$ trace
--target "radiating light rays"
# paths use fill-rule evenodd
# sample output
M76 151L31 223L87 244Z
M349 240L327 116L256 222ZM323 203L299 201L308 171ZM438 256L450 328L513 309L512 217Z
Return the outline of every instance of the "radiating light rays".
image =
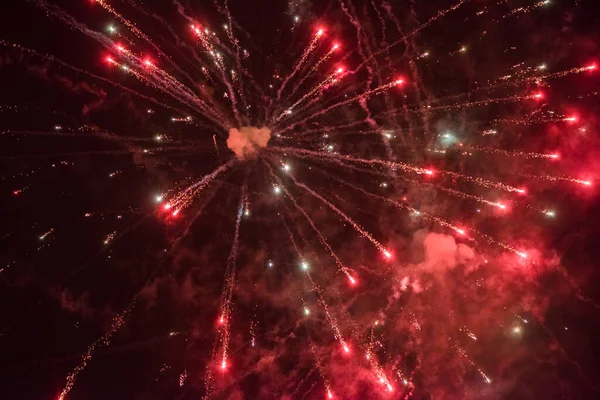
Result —
M339 344L343 352L346 354L350 354L350 347L342 334L337 321L335 317L330 313L328 305L323 296L323 292L319 285L314 281L308 269L304 267L303 271L310 284L313 291L316 295L329 324L334 334L334 338ZM299 259L303 259L301 254L291 229L283 216L281 218L288 234L289 239L293 246ZM311 338L309 333L309 340L318 368L320 365L320 361L317 355ZM306 304L301 294L304 314L307 317L311 315L310 309ZM325 378L324 373L320 370L323 379L328 393L331 393L329 380ZM304 260L301 264L307 264Z
M289 192L285 187L279 178L274 172L272 168L267 164L271 174L280 184L283 191L293 204L296 209L304 216L309 223L312 228L318 236L321 242L326 248L329 252L329 253L335 261L341 271L345 274L349 281L351 285L356 285L357 281L351 270L345 266L336 254L319 229L316 227L314 222L304 209L300 207L295 199Z
M89 346L81 358L79 365L67 376L65 385L58 397L58 400L64 400L69 392L71 391L79 375L86 367L88 363L92 358L92 356L98 347L107 346L115 332L119 330L124 323L124 319L127 313L123 313L118 315L113 319L111 327L104 335Z
M540 159L559 160L561 156L557 153L540 153L520 151L510 151L502 149L494 148L489 148L470 145L459 148L465 152L479 152L503 156L512 157L516 157L526 159Z
M338 342L340 346L340 352L344 355L349 357L352 353L352 349L342 334L337 321L331 314L327 303L324 298L324 294L322 289L313 279L309 270L305 269L304 272L310 283L313 292L317 294L317 299L320 304L325 315L334 333L334 337ZM393 388L381 366L374 357L367 357L368 364L377 382L384 385L388 392L392 392ZM302 258L302 254L298 251L298 246L290 228L284 218L284 224L288 233L298 258ZM328 394L331 393L330 384L328 380L322 375ZM310 311L302 299L304 306L304 312L305 316L311 315ZM359 335L355 334L358 343L364 348L361 342ZM317 364L320 362L315 353ZM309 341L312 343L309 335ZM353 322L351 326L355 325ZM367 349L367 355L369 350Z
M232 300L235 287L235 282L236 262L239 243L239 238L240 224L245 207L247 187L245 182L242 188L242 192L237 214L233 242L229 256L227 260L227 265L225 275L225 283L221 299L221 304L219 322L221 334L220 339L221 349L219 359L219 365L221 370L225 371L229 365L228 354L230 339L232 304Z
M294 177L290 175L291 180L295 183L295 185L305 190L314 197L318 199L339 215L345 220L362 236L367 239L387 258L391 258L391 253L378 241L369 233L357 223L340 210L334 205L322 196L304 184L300 182Z
M92 31L84 25L78 22L71 16L55 6L51 6L44 1L40 0L38 5L62 20L69 25L98 42L109 50L115 50L119 56L126 58L126 63L118 63L114 57L110 56L106 58L110 64L116 64L125 72L131 73L139 79L158 89L162 89L183 103L189 105L189 101L194 102L201 112L206 113L208 119L215 117L211 115L212 110L197 96L165 71L154 67L154 63L147 58L143 59L121 44L113 41L111 37L99 32ZM190 76L175 63L146 35L133 24L120 15L109 5L104 1L97 1L100 5L120 20L133 33L140 39L151 45L156 52L181 74L193 81ZM181 90L180 97L176 94L175 87ZM163 79L156 80L161 74ZM135 66L141 67L136 71ZM168 81L172 85L164 84ZM130 63L135 65L126 65ZM86 70L84 73L89 74Z
M346 100L336 103L300 120L298 120L290 124L276 133L281 134L293 129L300 124L304 124L333 110L348 104L367 99L383 92L397 86L401 86L403 83L403 79L398 78L388 83L382 85Z
M157 90L168 94L182 103L196 110L209 120L224 128L230 124L227 119L220 112L215 110L204 100L197 96L194 92L165 71L159 68L147 59L143 59L132 52L122 47L117 46L119 55L129 61L127 64L117 61L116 57L110 56L105 60L111 65L118 67L127 72L132 74L141 81L151 87Z
M402 181L411 183L421 187L432 188L463 199L473 200L481 203L490 206L503 210L507 210L507 205L501 201L492 201L476 195L467 193L443 186L435 183L419 181L402 176L394 176L389 173L380 172L374 169L370 169L358 167L351 164L345 163L343 168L380 176L390 180L393 182ZM330 160L323 159L319 162L325 165L325 162ZM382 187L387 187L388 183L381 183ZM340 165L336 160L335 164Z
M532 4L518 7L514 8L494 22L498 22L502 20L510 17L517 14L523 14L528 13L534 10L534 9L549 5L551 2L551 0L539 0L541 1L536 1Z
M487 99L475 101L461 102L456 102L446 105L433 106L428 105L425 109L421 107L409 108L404 107L396 109L389 110L384 114L392 116L400 112L421 113L431 113L437 111L442 111L456 109L466 109L475 107L488 106L503 103L512 102L516 102L531 99L541 99L541 93L532 93L534 94L522 95L517 95L508 97Z
M524 260L528 257L527 253L505 243L503 243L484 233L473 228L466 228L446 220L423 211L418 210L408 205L386 197L372 193L358 186L337 178L331 178L368 196L383 200L397 207L398 208L410 211L416 215L435 222L440 225L451 229L461 236L464 236L471 232L484 239L489 243L499 246L511 252L516 254Z
M323 36L324 31L321 27L314 35L312 39L308 45L303 52L300 58L297 62L292 71L286 78L282 83L277 93L277 100L280 100L283 92L285 88L289 82L298 72L302 66L306 61L309 55L315 50L318 40Z
M592 187L592 180L588 179L581 179L565 176L542 175L538 175L526 174L520 173L519 175L533 179L543 181L551 181L556 182L563 181L567 182L576 183L585 187Z
M413 36L414 36L422 30L426 28L436 21L459 8L469 0L459 0L457 3L446 9L440 11L435 15L425 22L419 25L418 27L402 37L389 44L385 47L377 51L372 54L367 58L350 73L354 74L359 70L367 65L369 61L382 54L388 51L393 47L406 42L406 40Z
M336 317L350 314L345 307L350 300L331 301L334 289L325 286L320 279L327 275L327 267L312 259L294 239L293 228L308 246L299 227L287 224L284 213L302 215L322 245L350 286L360 285L351 293L359 299L361 290L371 284L365 276L359 277L340 260L348 260L348 249L340 248L326 230L349 225L378 250L384 260L404 259L398 250L390 251L376 237L387 232L369 233L354 216L358 202L322 188L334 180L373 199L381 200L420 218L436 223L464 240L482 239L530 261L535 258L535 252L498 241L499 232L475 228L472 219L457 210L465 199L504 211L496 214L508 218L507 204L522 204L524 196L512 201L509 195L527 193L525 188L503 182L488 169L457 165L435 168L428 161L432 151L438 157L446 150L429 147L425 140L440 111L454 121L459 110L467 133L473 124L478 135L461 149L496 156L551 160L561 159L559 149L550 153L536 152L537 148L510 151L479 145L498 132L508 132L508 124L528 125L559 122L562 127L578 124L586 111L545 113L547 92L531 91L528 85L595 70L595 64L546 74L549 67L531 63L506 69L498 68L505 75L476 81L460 96L437 96L426 87L415 61L424 64L437 55L435 47L426 51L411 38L469 1L460 0L404 33L391 4L371 2L380 22L382 40L368 37L370 31L350 1L337 2L356 30L356 43L344 40L344 47L351 49L341 60L333 60L339 45L326 39L325 28L313 28L302 43L308 43L297 60L280 59L288 74L273 73L271 93L251 77L248 51L243 48L244 36L236 37L234 32L244 32L230 14L227 3L214 3L224 20L216 32L191 20L178 0L174 3L190 35L180 41L193 43L190 61L197 73L189 73L173 61L148 35L102 0L96 2L125 26L112 26L97 33L40 0L46 9L59 14L62 20L106 48L104 69L129 81L125 84L107 80L43 55L44 59L116 87L159 106L143 117L159 119L164 108L171 110L173 126L198 129L191 135L212 138L217 157L221 157L218 142L229 129L251 122L273 122L274 144L253 156L269 165L271 177L252 174L252 182L264 180L268 188L259 194L271 205L275 202L297 256L290 276L302 281L317 298L311 305L303 300L295 310L306 326L323 316L335 339L332 354L363 363L384 392L392 393L403 385L414 390L412 370L405 376L391 359L380 361L371 345L365 344L363 326ZM207 382L215 372L231 371L235 327L232 323L237 252L243 253L240 235L241 218L248 225L266 221L263 202L250 202L248 193L254 193L245 180L235 219L234 239L227 262L220 309L213 320L219 333L215 342ZM206 175L160 192L154 186L150 192L173 226L193 220L184 212L203 198L207 188L234 165L247 168L248 160L229 160ZM374 173L386 177L376 194L366 188L374 182L330 177L320 185L306 175L312 167L307 161L331 164L341 176L354 170ZM443 198L450 204L430 213L414 195L399 201L392 185L401 179L453 197ZM538 108L524 117L518 113L481 122L488 126L478 127L468 113L477 107L506 108L514 106ZM342 397L342 387L332 388L336 373L328 371L329 361L318 354L309 334L309 342L328 398ZM575 177L516 174L534 180L571 182L588 187L593 185L590 173ZM269 250L269 261L260 260L263 270L274 275L288 265L280 260L280 248ZM457 59L466 60L478 50L474 43L458 43L442 64ZM91 356L97 342L89 348L80 367L71 373L60 398L64 398ZM342 220L339 227L325 227L315 214L316 206ZM497 22L512 16L525 14L548 3L541 1L507 11ZM523 205L550 218L557 217L553 202L543 201L553 209ZM255 315L250 324L250 347L256 347ZM405 44L407 52L397 59L389 50ZM64 121L56 121L55 136L66 136ZM394 24L399 34L390 43L386 30ZM171 143L170 136L152 134L153 141ZM468 182L489 190L467 193ZM180 385L196 378L184 371L180 376ZM120 236L114 232L105 237L105 244L114 243ZM402 146L410 147L418 157L405 157ZM391 273L394 262L385 264L380 276ZM300 200L292 183L310 196ZM156 93L156 98L128 88L143 86L142 92ZM408 90L393 90L406 82L410 78ZM498 199L497 191L508 191L507 199ZM476 370L488 384L491 380L480 368ZM44 241L53 232L52 228L38 238ZM467 337L477 342L475 335L465 328ZM415 332L421 330L419 323L414 317ZM176 243L189 231L189 223ZM301 30L298 17L293 29ZM177 43L177 52L188 45ZM338 207L335 198L349 207ZM456 180L467 184L455 188ZM479 70L470 78L479 79ZM479 154L482 166L486 156ZM438 185L434 179L447 179ZM366 210L375 216L379 210ZM469 101L457 101L464 95ZM238 184L228 183L230 189Z
M345 155L335 155L309 150L284 147L280 148L275 148L276 150L293 154L313 156L319 158L325 158L343 160L365 164L386 166L393 169L400 169L406 172L413 172L419 174L432 176L438 173L447 175L474 183L484 187L500 189L510 192L514 192L523 194L525 190L500 182L496 182L452 171L443 170L435 171L430 168L425 168L399 162L395 162L378 159L360 159Z
M212 45L211 41L212 37L206 35L206 32L201 30L192 24L192 29L196 34L200 42L206 51L210 54L214 61L214 65L216 66L221 78L221 82L226 86L231 103L233 113L238 126L242 126L243 125L240 113L238 109L237 102L236 93L232 84L236 76L234 75L231 80L228 78L222 54ZM206 75L210 78L206 71L205 67L203 67Z
M59 400L64 400L67 395L72 389L78 377L86 368L97 348L103 346L110 344L111 337L122 327L125 322L125 318L130 314L144 288L154 279L157 273L164 265L166 260L177 250L181 243L182 239L188 235L192 226L203 213L206 206L213 198L214 192L206 197L205 201L192 218L190 218L181 232L171 243L169 250L164 253L158 264L151 272L145 281L140 290L136 292L131 301L123 311L113 318L113 322L109 330L87 348L86 352L78 364L67 377L65 385L59 396ZM136 228L143 220L143 219L130 228L124 231L121 235Z
M184 71L173 61L169 58L167 54L162 51L159 46L154 43L145 33L138 29L136 25L125 18L120 14L111 6L104 0L94 0L94 2L98 4L118 19L122 23L137 37L144 40L147 43L163 58L169 61L170 65L176 69L181 73L189 78L189 75ZM111 33L115 33L112 30Z
M516 187L500 182L492 181L478 177L475 177L451 171L438 171L443 174L444 174L471 182L484 187L499 189L504 191L517 193L524 194L525 192L523 188Z
M328 52L315 63L311 68L300 80L294 87L289 97L293 96L300 86L318 70L321 65L325 62L330 59L330 58L340 47L339 43L334 43L331 48L329 52Z
M336 82L339 77L344 73L343 68L338 68L333 73L328 76L321 82L316 85L307 93L289 107L276 118L275 122L277 122L286 116L298 111L302 111L304 108L299 109L301 110L296 110L296 107L309 98L315 95L317 92L325 90L328 86ZM307 104L310 105L311 103Z
M455 343L453 343L453 347L466 361L469 365L476 369L479 374L483 379L485 383L490 384L492 383L492 381L484 372L481 368L477 366L475 362L470 358L469 357L465 350L459 346Z
M188 207L197 197L205 187L219 175L232 166L236 160L233 159L220 166L212 172L206 175L200 180L193 184L171 198L163 205L163 209L170 212L174 217L182 210Z
M349 161L369 165L381 165L393 168L397 168L407 172L411 172L419 174L432 175L431 169L419 167L401 162L397 162L375 159L368 159L356 158L348 155L338 154L333 154L300 148L280 147L274 147L272 148L283 153L288 152L296 155L314 157L323 159L334 160Z
M316 366L323 381L325 389L326 394L328 399L334 399L332 388L331 390L331 384L326 374L326 370L323 365L323 362L317 351L316 347L309 332L308 333L308 337L309 345L314 357Z

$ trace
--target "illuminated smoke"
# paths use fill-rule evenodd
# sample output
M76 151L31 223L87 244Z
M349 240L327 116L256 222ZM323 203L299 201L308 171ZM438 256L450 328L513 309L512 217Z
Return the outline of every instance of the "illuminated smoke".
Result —
M265 127L259 128L246 126L239 129L233 128L229 130L229 135L227 141L228 148L234 152L238 158L243 158L254 155L260 148L266 147L271 136L271 130Z

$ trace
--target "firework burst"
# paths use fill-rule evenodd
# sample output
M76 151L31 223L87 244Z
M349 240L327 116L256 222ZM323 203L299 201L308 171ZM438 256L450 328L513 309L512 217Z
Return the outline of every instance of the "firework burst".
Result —
M384 1L337 0L315 21L304 2L289 2L286 20L273 21L277 48L271 49L235 18L241 6L218 0L205 14L181 2L158 6L100 0L89 2L91 19L47 0L34 0L36 10L92 47L97 55L93 69L8 39L0 42L9 54L18 54L31 72L67 87L74 94L94 94L103 100L85 107L84 115L111 108L106 93L127 96L129 113L121 116L137 133L111 133L95 124L88 125L62 112L51 112L53 121L46 131L32 127L4 130L0 136L7 140L57 140L67 150L6 153L6 161L55 158L107 159L102 176L119 196L86 185L104 203L76 223L83 238L102 229L101 247L91 260L55 280L62 300L72 278L98 261L127 260L127 271L115 274L134 281L108 309L121 310L68 373L57 399L67 399L98 352L108 348L130 322L143 320L142 304L156 304L166 297L169 319L167 348L177 348L168 397L199 396L225 398L242 391L256 398L409 398L418 395L440 398L506 390L510 367L520 357L507 350L535 328L515 316L528 314L545 333L542 302L549 294L538 286L540 276L559 269L541 229L562 216L549 192L573 186L593 192L595 173L568 159L576 144L547 136L549 130L586 132L585 106L575 110L560 82L595 82L596 63L589 60L539 64L543 53L522 55L513 47L497 43L501 31L515 36L535 33L510 31L510 21L531 18L551 6L550 1L486 2L453 1L441 9L428 5L418 9L427 17L417 18L416 5L393 5ZM137 259L142 250L133 245L149 222L158 223L164 238L145 262ZM45 230L30 228L45 243L40 252L61 244L70 226L63 221L49 221ZM12 202L31 201L37 183L31 175L13 174ZM473 31L454 34L443 44L439 32L462 21ZM554 335L546 335L546 348L563 348ZM148 200L142 202L132 188L148 188ZM29 111L9 106L0 110L18 115ZM583 382L590 379L570 358ZM156 371L162 377L170 374L171 365ZM585 297L564 273L580 300ZM69 151L79 141L89 146ZM490 45L496 50L493 58L485 52ZM593 96L585 88L576 96Z

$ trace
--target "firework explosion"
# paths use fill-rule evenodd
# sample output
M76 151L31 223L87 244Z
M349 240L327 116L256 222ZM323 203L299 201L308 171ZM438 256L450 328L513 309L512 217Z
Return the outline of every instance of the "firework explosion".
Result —
M54 327L47 340L34 340L26 352L10 357L15 377L49 364L61 376L36 371L45 378L26 390L17 380L14 393L59 398L90 398L90 392L113 398L281 398L539 398L565 394L581 398L598 391L593 379L564 345L565 321L548 325L549 304L556 289L580 304L598 308L564 264L550 237L567 204L583 204L594 194L593 115L584 101L598 95L595 59L543 40L559 30L551 1L442 1L420 6L382 1L337 0L321 6L305 1L277 2L252 11L242 2L219 0L202 8L183 2L88 1L69 6L43 0L32 0L23 7L61 35L32 44L8 33L1 41L4 53L0 67L24 79L31 76L52 90L37 100L24 92L0 106L7 119L2 132L3 187L7 188L9 213L24 215L1 238L15 248L4 255L0 273L12 296L24 304L5 318L1 339L6 347L22 330L41 332ZM534 376L544 387L523 389L522 376ZM55 349L54 338L70 339Z

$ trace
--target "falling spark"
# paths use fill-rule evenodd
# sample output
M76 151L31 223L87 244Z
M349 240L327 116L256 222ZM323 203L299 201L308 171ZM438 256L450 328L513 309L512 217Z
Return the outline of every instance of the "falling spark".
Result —
M54 232L54 228L52 228L39 237L39 240L43 240L45 239Z
M67 377L65 386L58 397L58 400L64 400L73 387L79 375L86 367L92 358L95 351L98 347L107 346L110 342L110 340L115 332L124 324L125 313L117 316L113 319L111 327L106 334L89 346L84 354L81 358L80 362Z
M116 236L117 231L114 231L110 233L105 237L104 242L105 245L109 244Z

